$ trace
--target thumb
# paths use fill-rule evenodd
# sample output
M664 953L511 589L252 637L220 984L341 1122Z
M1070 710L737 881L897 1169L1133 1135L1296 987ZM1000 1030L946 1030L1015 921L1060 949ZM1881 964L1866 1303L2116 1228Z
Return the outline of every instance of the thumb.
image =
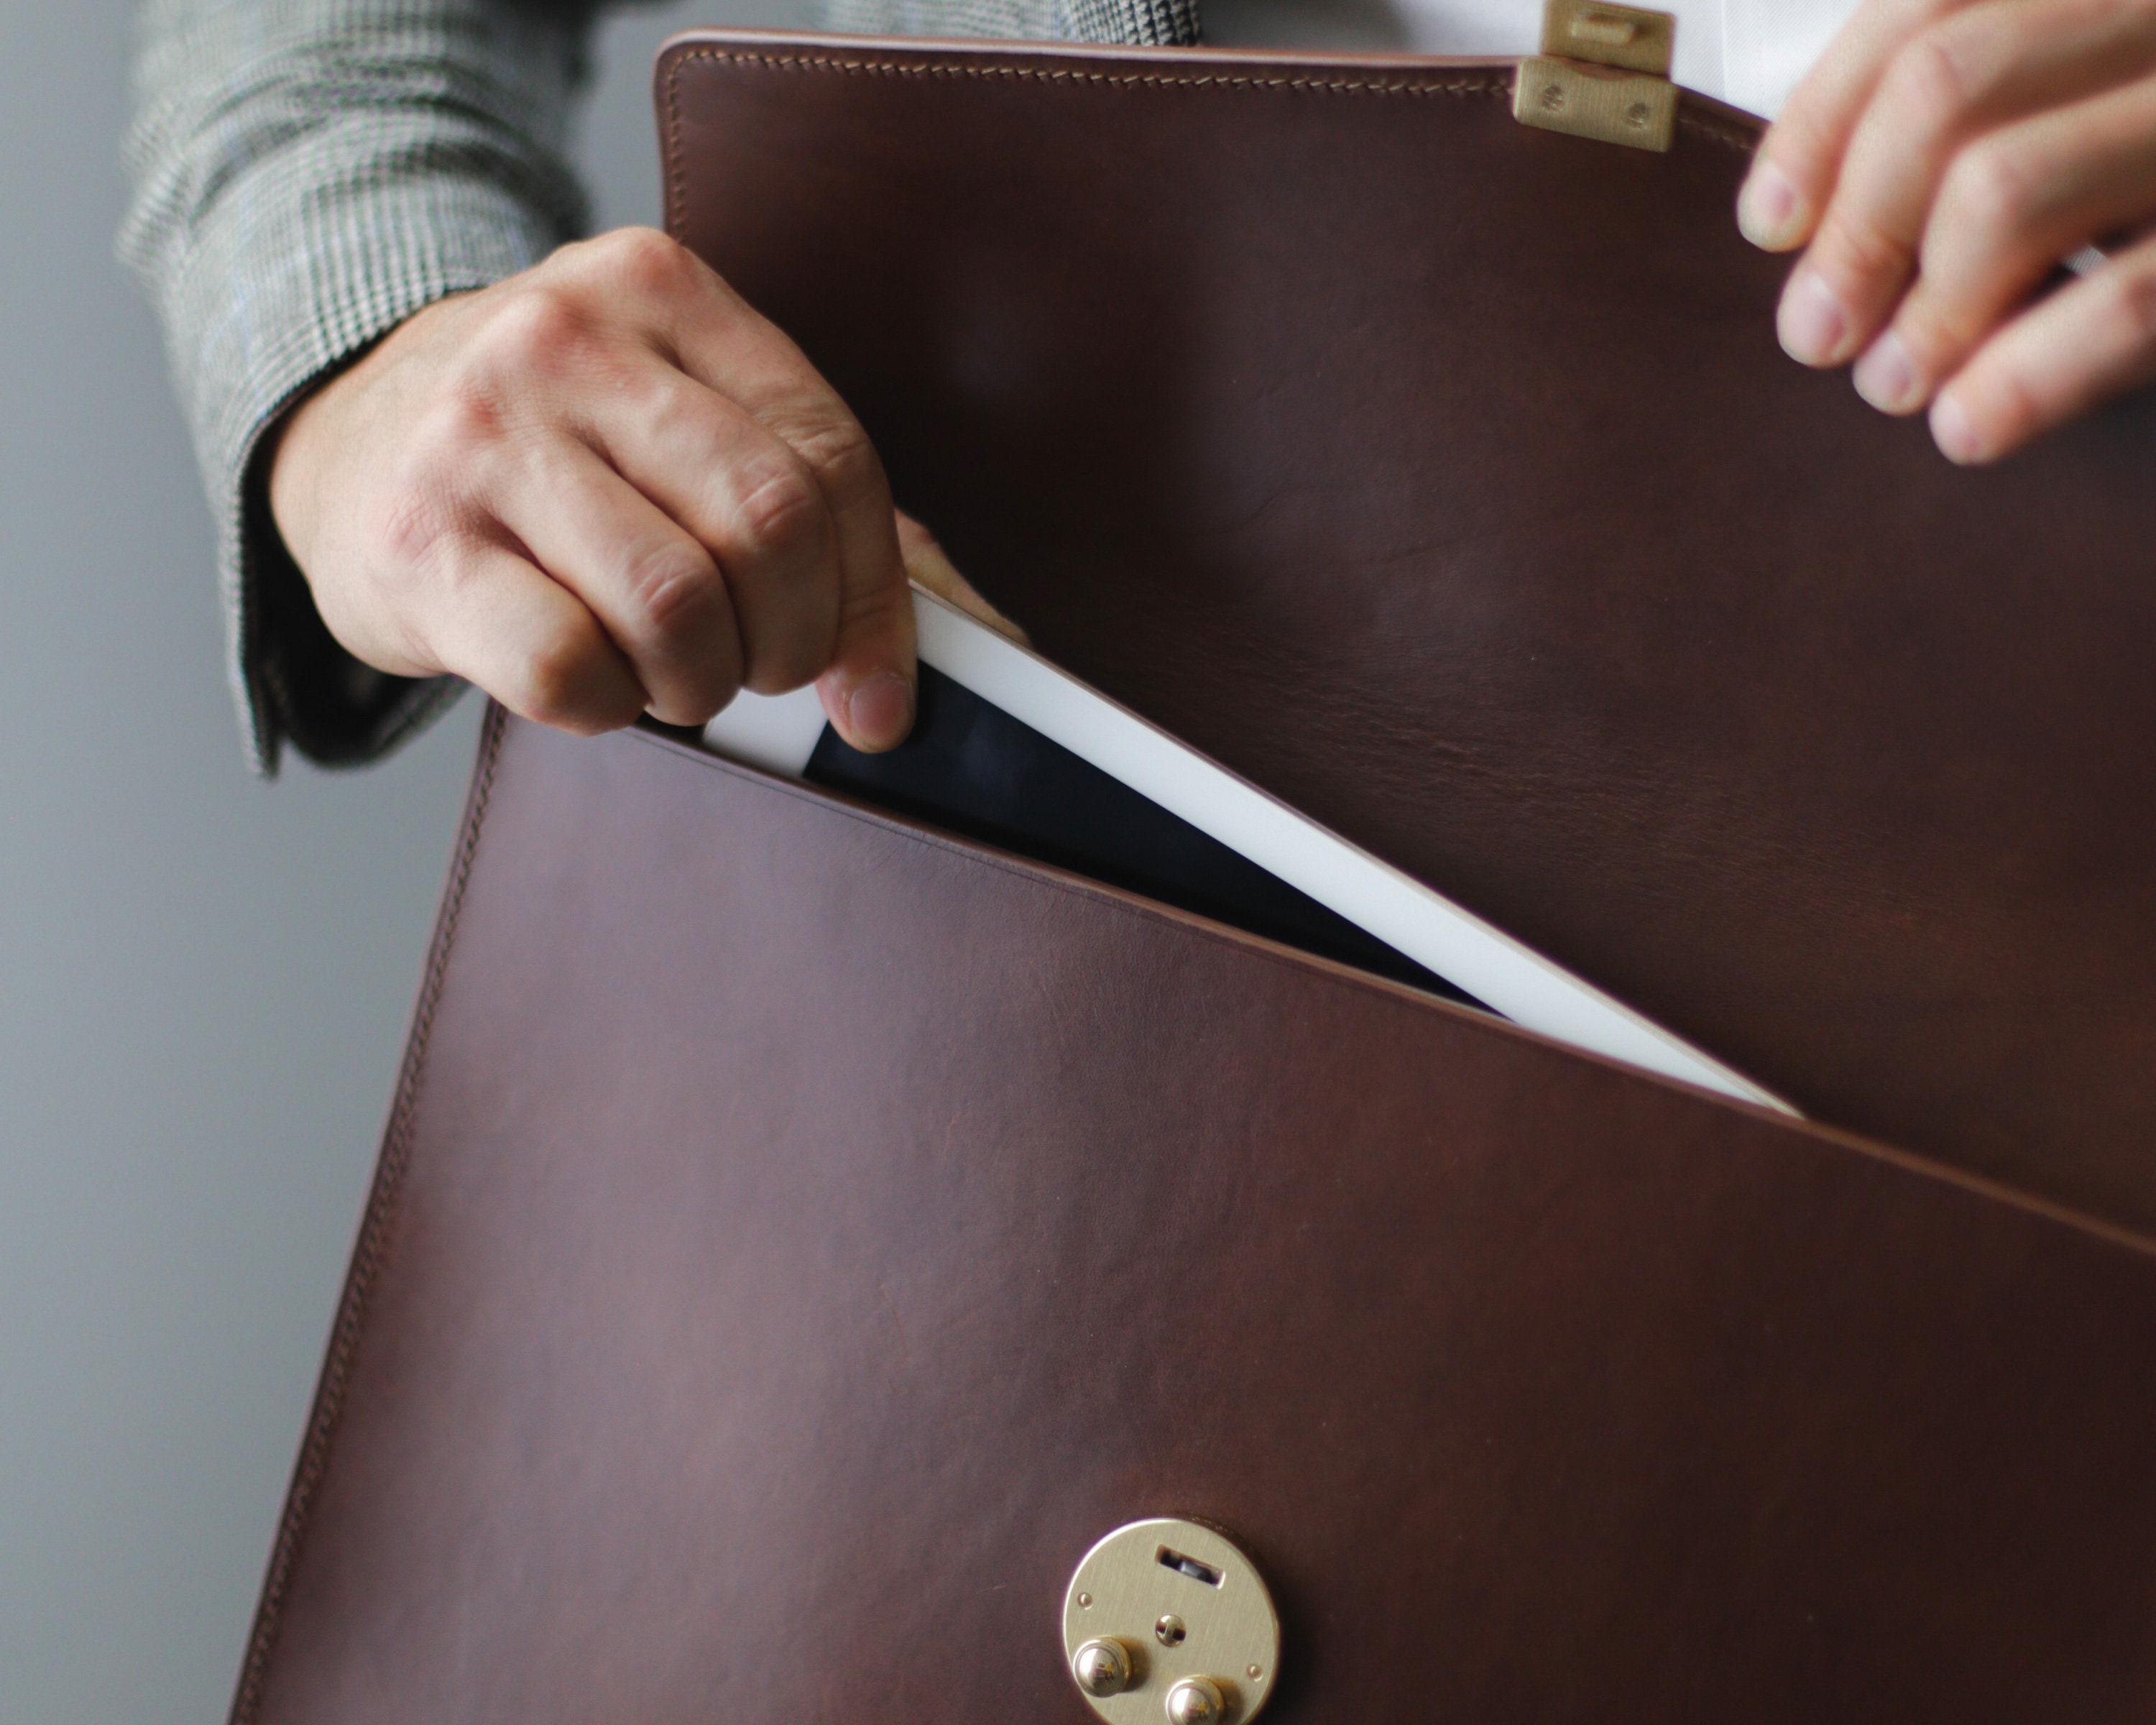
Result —
M826 715L847 742L866 752L881 752L903 742L913 726L916 701L915 627L910 590L891 507L886 501L877 520L850 532L842 520L840 527L842 580L838 631L832 662L816 683Z

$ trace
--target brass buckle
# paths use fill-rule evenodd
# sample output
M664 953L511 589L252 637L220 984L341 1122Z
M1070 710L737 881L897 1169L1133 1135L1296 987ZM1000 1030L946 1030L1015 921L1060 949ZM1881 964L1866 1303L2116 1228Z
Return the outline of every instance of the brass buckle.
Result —
M1547 0L1539 54L1520 62L1516 80L1513 110L1516 120L1527 126L1656 151L1671 149L1678 95L1670 79L1676 19L1670 13L1586 0Z

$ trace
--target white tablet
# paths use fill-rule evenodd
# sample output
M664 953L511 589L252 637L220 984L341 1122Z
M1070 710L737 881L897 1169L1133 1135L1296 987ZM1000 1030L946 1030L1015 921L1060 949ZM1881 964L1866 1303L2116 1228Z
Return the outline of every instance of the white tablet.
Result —
M914 596L920 661L973 696L1100 772L1481 1005L1525 1028L1577 1048L1788 1114L1797 1111L1778 1097L1389 864L1346 840L1031 652L918 587ZM705 745L721 755L787 777L803 778L821 749L841 749L812 687L778 697L740 696L705 729Z

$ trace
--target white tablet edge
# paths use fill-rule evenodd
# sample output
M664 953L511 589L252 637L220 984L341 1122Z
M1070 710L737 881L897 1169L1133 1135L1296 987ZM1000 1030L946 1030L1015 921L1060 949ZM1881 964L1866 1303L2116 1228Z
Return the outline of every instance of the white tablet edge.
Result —
M1355 846L1032 652L916 587L914 599L920 659L974 693L1186 821L1523 1028L1594 1054L1794 1116L1790 1105L1388 863ZM777 697L740 696L705 729L705 742L716 752L778 773L800 777L826 722L813 687Z

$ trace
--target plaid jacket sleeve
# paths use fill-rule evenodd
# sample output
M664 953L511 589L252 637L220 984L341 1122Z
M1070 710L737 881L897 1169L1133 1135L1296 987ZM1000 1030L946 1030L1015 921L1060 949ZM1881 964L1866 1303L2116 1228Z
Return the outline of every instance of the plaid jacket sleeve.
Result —
M455 691L445 680L417 681L374 673L336 645L280 545L252 469L262 436L295 397L428 302L521 270L582 229L586 209L562 153L569 95L582 71L589 13L562 7L520 11L500 0L151 0L142 16L136 117L126 151L134 194L121 247L155 302L214 515L233 677L248 748L259 770L274 771L283 742L326 763L359 762L385 751L441 709Z
M367 668L334 642L270 519L256 454L285 407L422 306L523 270L584 229L586 203L564 157L571 99L582 79L596 0L147 0L136 69L136 114L126 153L134 193L120 247L158 311L215 521L232 678L248 750L258 771L273 773L285 743L324 765L375 759L439 713L458 692L452 680L396 678ZM855 29L1149 41L1193 40L1195 0L827 0L835 23Z

